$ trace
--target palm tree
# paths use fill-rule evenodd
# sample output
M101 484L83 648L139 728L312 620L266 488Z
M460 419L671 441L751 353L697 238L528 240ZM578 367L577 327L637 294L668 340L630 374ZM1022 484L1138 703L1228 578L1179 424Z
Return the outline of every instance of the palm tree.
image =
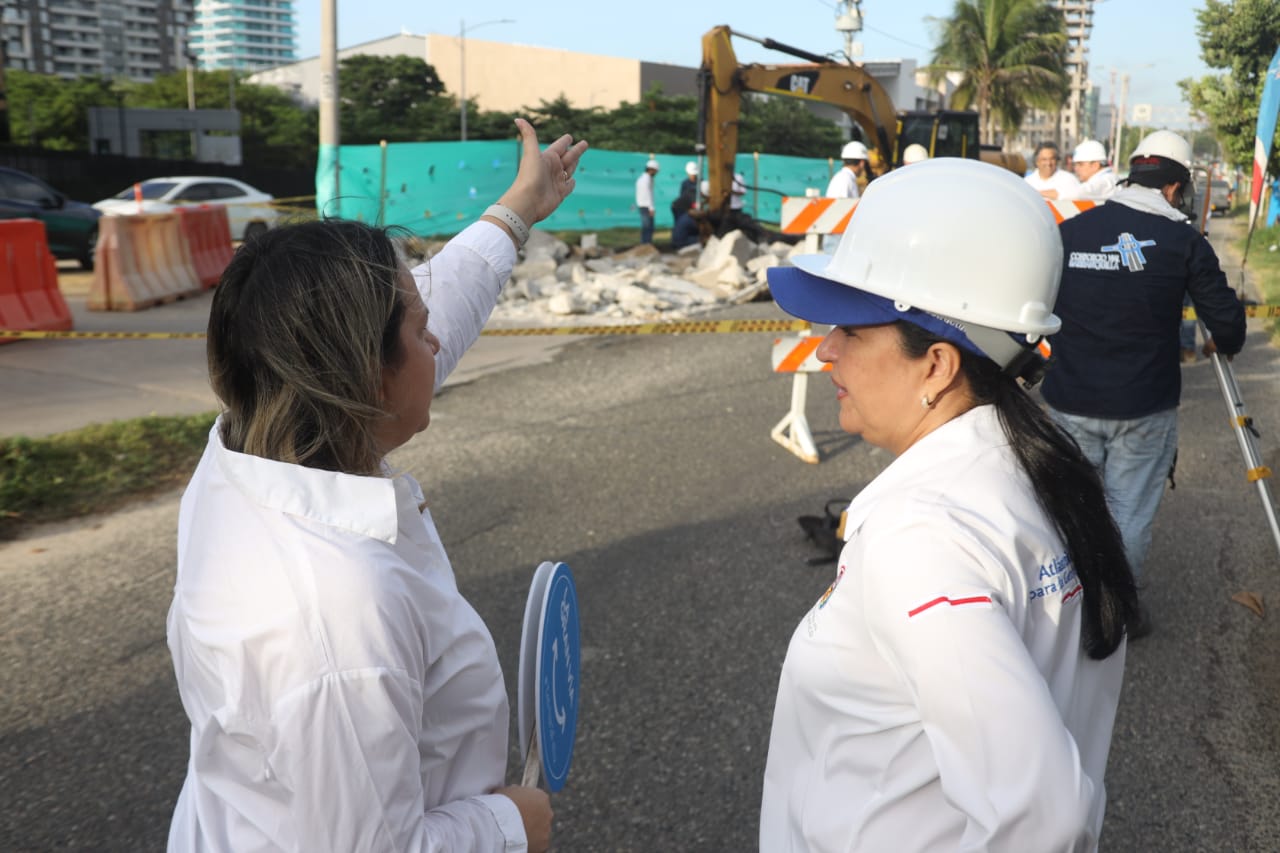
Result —
M1029 108L1060 109L1067 95L1068 81L1065 66L1068 40L1062 11L1043 0L956 0L951 18L933 21L941 25L940 39L928 70L935 84L949 72L959 72L963 75L951 102L958 109L974 108L980 113L982 143L994 144L997 129L1010 135L1016 132Z

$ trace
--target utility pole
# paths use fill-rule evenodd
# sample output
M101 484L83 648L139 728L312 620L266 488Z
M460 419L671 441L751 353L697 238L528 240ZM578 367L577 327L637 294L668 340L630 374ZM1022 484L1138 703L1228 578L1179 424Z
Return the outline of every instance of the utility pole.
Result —
M5 40L1 31L0 33L0 144L8 144L11 140L11 135L8 111L7 94L7 85L5 75L5 67L7 63L7 56ZM1 19L4 12L0 12ZM0 31L4 25L0 24Z
M337 0L321 0L320 53L321 86L319 106L319 142L322 160L330 156L333 175L334 198L340 197L338 146L339 142L337 36Z
M845 46L844 54L850 63L854 63L861 57L863 50L863 44L855 40L862 27L863 18L860 8L860 0L841 0L836 9L835 29L843 35Z
M194 73L194 69L196 58L195 54L189 50L186 54L187 64L186 72L187 84L188 110L192 113L191 118L193 123L190 137L191 141L191 157L193 161L199 161L199 139L198 120L195 114L196 107Z
M1124 113L1130 76L1126 73L1121 76L1121 87L1120 98L1116 113L1114 143L1112 149L1112 160L1114 164L1121 161L1121 155L1122 133L1124 122Z

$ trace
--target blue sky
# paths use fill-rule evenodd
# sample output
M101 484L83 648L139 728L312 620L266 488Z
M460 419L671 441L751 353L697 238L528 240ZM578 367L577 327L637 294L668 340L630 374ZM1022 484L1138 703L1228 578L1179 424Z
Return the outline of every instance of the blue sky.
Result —
M458 34L465 19L468 37L689 66L699 65L701 34L720 23L753 36L767 37L820 54L843 49L844 41L833 27L836 4L830 0L648 0L637 5L613 0L523 0L475 0L459 5L431 0L338 0L339 46L344 47L401 32ZM1177 80L1211 73L1200 58L1195 15L1203 0L1103 0L1096 4L1088 58L1092 82L1102 87L1101 102L1112 102L1111 71L1130 76L1127 104L1150 103L1156 108L1156 122L1179 126L1186 121ZM953 0L862 0L864 27L861 38L864 59L914 58L923 65L929 58L935 35L928 18L949 16ZM296 2L299 57L316 56L319 45L319 0ZM734 40L740 60L781 63L800 61L743 40Z

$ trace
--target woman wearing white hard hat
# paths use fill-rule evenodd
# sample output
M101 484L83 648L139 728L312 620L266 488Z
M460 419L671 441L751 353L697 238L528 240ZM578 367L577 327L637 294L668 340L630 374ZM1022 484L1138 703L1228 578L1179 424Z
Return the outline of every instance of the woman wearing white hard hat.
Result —
M893 172L870 184L835 255L799 256L796 267L769 270L770 285L779 307L800 318L836 326L816 352L831 365L842 427L896 457L849 505L837 578L801 621L791 639L779 682L763 788L760 850L920 850L1082 851L1096 849L1105 805L1103 778L1123 673L1125 623L1138 610L1135 587L1095 469L1022 388L1039 375L1038 342L1060 326L1053 313L1063 254L1056 224L1039 194L1007 170L970 160L943 157ZM955 218L952 201L966 198L966 216Z

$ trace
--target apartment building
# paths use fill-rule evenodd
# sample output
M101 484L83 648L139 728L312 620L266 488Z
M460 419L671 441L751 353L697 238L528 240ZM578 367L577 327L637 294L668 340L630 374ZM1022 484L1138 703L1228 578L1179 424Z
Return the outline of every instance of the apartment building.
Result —
M1055 111L1034 110L1028 114L1011 146L1012 150L1031 150L1041 141L1051 141L1068 150L1084 139L1095 137L1098 131L1096 124L1097 97L1089 80L1088 57L1088 39L1093 26L1094 0L1054 0L1054 5L1063 11L1068 39L1066 64L1069 86L1067 98L1060 109Z
M230 69L254 71L293 62L296 57L296 37L293 0L195 0L195 19L191 32L191 43L200 69Z
M143 81L186 67L187 33L192 14L192 0L5 0L0 25L3 31L3 62L5 67L70 78L83 75L99 75Z

